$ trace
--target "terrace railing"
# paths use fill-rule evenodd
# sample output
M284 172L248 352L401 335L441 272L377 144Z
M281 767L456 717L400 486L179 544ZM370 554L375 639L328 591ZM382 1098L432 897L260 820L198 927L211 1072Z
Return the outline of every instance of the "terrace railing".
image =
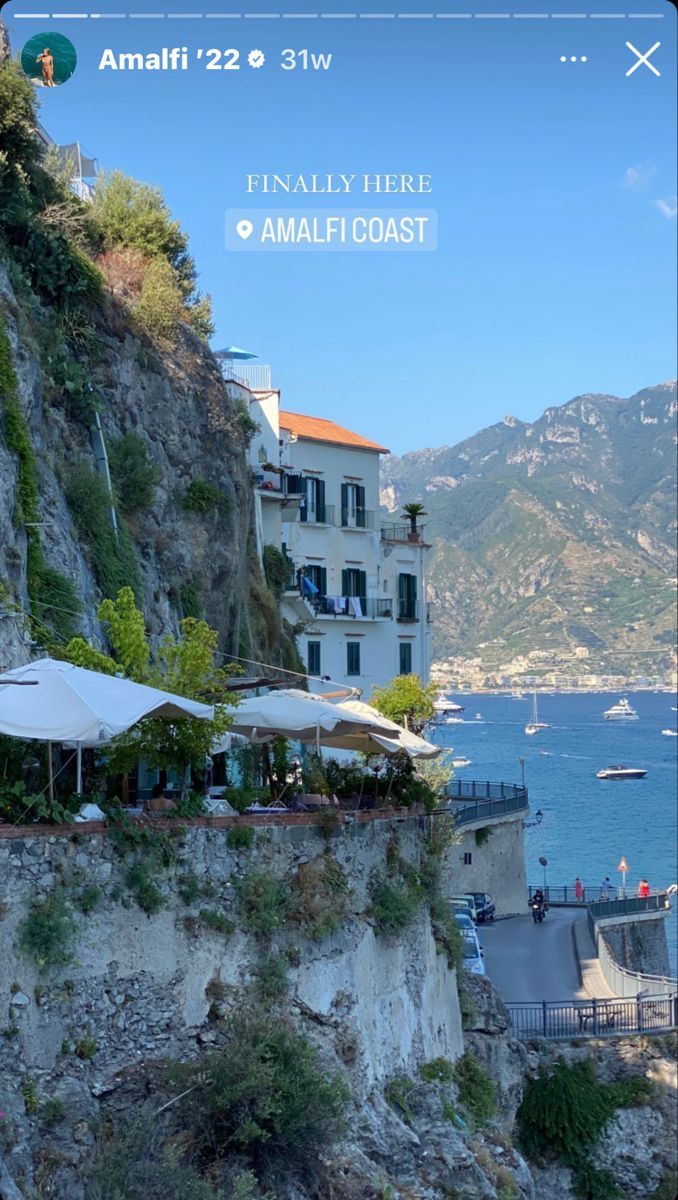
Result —
M453 811L457 825L528 811L528 793L526 788L520 785L501 782L481 781L453 779L449 782L446 794L449 801L449 810Z
M623 1035L671 1032L678 1024L678 998L675 992L667 991L664 995L636 997L632 999L597 999L562 1002L508 1002L507 1007L510 1014L514 1036L521 1040L540 1038L551 1040L593 1037L598 1038Z

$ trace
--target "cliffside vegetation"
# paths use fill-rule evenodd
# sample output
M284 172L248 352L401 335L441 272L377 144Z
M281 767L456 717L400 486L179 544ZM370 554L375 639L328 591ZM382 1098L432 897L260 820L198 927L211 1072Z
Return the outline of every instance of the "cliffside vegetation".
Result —
M154 641L177 629L181 618L205 619L217 631L219 649L253 660L299 669L292 630L281 627L276 592L270 587L253 549L251 522L252 494L245 450L255 427L248 413L227 398L217 365L204 343L212 331L209 297L200 293L187 237L158 190L115 171L98 179L93 204L82 203L70 188L71 169L36 139L36 93L16 62L0 61L0 263L9 281L0 290L0 391L3 441L15 464L16 484L11 516L16 533L0 558L0 579L4 600L22 627L27 619L34 640L52 652L82 629L105 650L95 611L101 597L115 600L122 586L130 586ZM111 478L101 458L104 444Z

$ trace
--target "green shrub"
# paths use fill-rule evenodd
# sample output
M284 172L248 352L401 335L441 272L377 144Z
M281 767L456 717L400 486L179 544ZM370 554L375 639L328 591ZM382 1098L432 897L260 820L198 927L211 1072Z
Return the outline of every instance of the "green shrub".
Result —
M50 356L48 370L45 381L45 399L50 403L63 409L70 420L78 421L87 426L92 421L96 405L91 383L91 371L69 355L62 352L57 352Z
M154 500L156 486L162 478L162 470L151 460L146 444L140 436L131 431L114 440L108 447L108 455L110 472L116 495L117 507L127 516L151 507Z
M483 1124L493 1116L496 1110L496 1098L495 1087L487 1074L474 1058L467 1053L454 1065L454 1078L459 1091L459 1101L478 1124Z
M287 586L290 575L290 565L289 561L278 547L267 543L263 548L263 568L267 586L279 602Z
M427 1082L448 1083L453 1082L456 1077L454 1064L442 1057L439 1057L421 1065L419 1071L421 1078Z
M202 924L211 930L224 936L228 937L235 931L235 923L223 913L213 909L201 909L199 915L199 919Z
M156 913L163 907L164 901L161 891L152 877L151 868L147 862L140 860L130 866L126 876L126 883L139 907L150 916Z
M63 892L55 891L43 901L37 901L32 904L20 927L20 947L31 956L42 972L54 966L64 966L72 961L72 949L76 935L76 926L70 914Z
M80 459L70 467L66 474L65 493L80 539L85 543L98 586L105 597L115 599L122 587L131 586L138 602L141 591L139 568L133 544L123 521L118 523L117 536L112 524L111 515L112 501L105 480L90 463Z
M244 441L249 444L253 437L259 432L261 427L252 417L247 404L243 401L238 401L235 406L234 417L234 424L242 436Z
M190 617L200 620L203 616L203 607L201 599L200 587L198 583L194 581L190 581L180 586L179 591L179 600L181 608L182 618Z
M156 258L150 262L146 270L136 311L139 321L150 334L162 340L167 340L172 337L183 314L182 300L175 273L170 265L162 258Z
M342 828L343 820L340 814L337 810L328 806L321 808L316 817L316 825L324 839L328 841Z
M475 842L477 847L480 848L487 843L492 835L493 829L489 826L479 828L475 832Z
M57 1124L64 1116L64 1106L61 1100L57 1098L51 1098L43 1103L40 1110L40 1114L42 1119L46 1124L51 1125Z
M413 1115L410 1103L412 1094L416 1091L416 1085L413 1080L406 1076L390 1079L384 1089L384 1096L387 1102L392 1108L396 1109L407 1122L412 1122Z
M369 912L376 924L378 931L385 934L394 934L402 931L413 921L420 909L422 900L421 892L415 877L395 878L389 874L376 874L372 877L370 884L370 892L371 902Z
M91 884L84 887L77 895L74 900L75 905L83 914L88 914L94 911L98 906L101 900L102 895L101 890L97 884Z
M148 259L162 258L171 266L177 284L184 298L190 297L195 281L195 266L189 254L187 236L181 229L179 222L173 219L160 190L126 176L120 170L98 177L92 213L105 248L127 247L137 249Z
M14 243L14 254L20 266L26 275L34 292L54 308L63 309L70 305L76 307L87 305L101 294L101 275L91 260L59 231L34 220L24 226L21 235Z
M78 1058L84 1061L92 1060L98 1048L98 1044L92 1036L86 1035L77 1041L75 1048L75 1053Z
M197 478L190 483L182 500L182 507L189 512L199 514L207 514L220 507L224 500L224 495L216 485L202 478Z
M24 1103L25 1112L27 1116L32 1116L37 1112L40 1106L40 1099L36 1084L31 1077L27 1076L23 1079L21 1086L21 1092Z
M612 1083L602 1083L596 1077L593 1064L589 1061L569 1065L562 1060L543 1070L528 1086L517 1114L522 1145L530 1158L550 1157L559 1160L574 1171L574 1194L582 1200L610 1200L619 1193L611 1190L615 1185L609 1173L596 1170L592 1165L590 1155L616 1108L646 1103L653 1096L653 1085L643 1076L631 1076Z
M330 853L324 853L299 866L294 878L290 903L290 919L302 927L307 936L316 941L321 941L339 929L346 912L349 889L347 877L342 867Z
M265 1004L279 999L287 988L288 984L287 966L286 961L281 955L269 954L259 959L256 968L256 990L259 997Z
M275 1175L314 1169L320 1154L326 1155L341 1131L349 1092L342 1077L322 1070L316 1049L301 1035L283 1023L255 1014L242 1014L232 1017L225 1029L227 1043L224 1049L173 1069L172 1075L179 1097L175 1105L182 1123L190 1128L194 1146L205 1163L221 1157L224 1147L248 1159L255 1171Z
M237 826L229 830L227 837L227 843L229 847L234 850L248 850L254 845L255 835L253 828L248 826Z
M247 930L256 936L265 936L273 934L284 924L287 914L289 899L287 889L283 881L275 878L264 872L253 872L237 881L236 887L240 909Z
M187 1160L181 1146L171 1138L171 1129L156 1115L157 1103L150 1102L130 1115L102 1124L97 1137L96 1147L86 1181L87 1200L223 1200L223 1192L217 1193L211 1184L201 1178L196 1167ZM255 1200L257 1192L241 1192L242 1200Z
M463 966L463 952L464 948L463 937L454 920L450 907L449 901L436 892L429 900L429 904L432 930L435 941L442 951L446 953L449 967L460 973Z
M211 898L216 894L216 890L213 884L208 880L200 878L190 871L180 877L178 883L178 888L179 894L184 903L189 905L202 898L207 899Z

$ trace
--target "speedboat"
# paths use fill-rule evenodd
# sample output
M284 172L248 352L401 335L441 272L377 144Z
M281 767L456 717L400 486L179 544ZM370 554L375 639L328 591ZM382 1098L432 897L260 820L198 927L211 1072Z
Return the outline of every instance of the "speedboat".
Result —
M472 765L472 760L466 757L456 757L451 760L452 767L457 768L463 768Z
M443 724L453 724L464 723L463 718L459 717L449 716L445 718Z
M602 714L606 720L638 720L638 714L635 709L631 706L627 698L621 698Z
M678 737L678 731L673 729L667 728L661 731L663 736L672 737Z
M618 765L602 769L595 774L597 778L603 780L620 780L639 779L647 776L647 770L638 768L627 767Z
M549 723L540 722L538 718L537 699L536 688L533 693L532 721L525 725L524 732L528 735L533 735L537 734L543 730L551 727Z

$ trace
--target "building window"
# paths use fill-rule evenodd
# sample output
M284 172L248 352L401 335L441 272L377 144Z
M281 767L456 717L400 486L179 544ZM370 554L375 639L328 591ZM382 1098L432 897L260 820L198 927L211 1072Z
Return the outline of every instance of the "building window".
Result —
M401 642L399 645L399 675L405 675L412 674L412 644L409 642Z
M342 527L355 528L367 528L367 516L365 506L365 487L355 484L341 484L341 502L342 514L341 521Z
M472 852L464 852L464 865L472 865Z
M321 643L318 641L308 641L307 646L307 668L310 675L316 676L320 676L321 672Z
M361 647L359 642L349 642L347 644L347 670L346 672L348 676L359 676L361 672L360 655Z
M400 620L416 620L418 616L417 593L417 579L416 575L405 573L400 573L398 577L398 585L399 589L398 594L398 615Z

